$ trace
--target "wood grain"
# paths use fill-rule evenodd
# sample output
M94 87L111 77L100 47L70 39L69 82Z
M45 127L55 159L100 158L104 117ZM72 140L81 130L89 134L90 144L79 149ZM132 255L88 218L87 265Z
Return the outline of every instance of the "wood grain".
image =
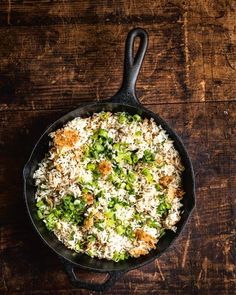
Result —
M229 289L233 287L234 275L235 271L233 245L235 234L235 205L233 201L233 189L236 185L235 167L231 167L232 160L231 158L236 145L234 134L235 113L235 105L229 102L223 103L209 103L154 105L147 106L159 114L168 121L182 137L189 150L195 170L197 185L198 204L194 214L184 232L168 253L162 256L158 261L138 271L131 272L116 284L117 294L126 294L127 282L130 286L131 295L136 284L140 286L136 293L142 294L146 291L159 292L168 286L169 290L182 287L185 293L213 288L223 292L225 286L222 277L226 278ZM3 270L6 275L6 279L10 292L16 286L23 291L29 283L38 290L53 290L57 285L57 290L66 290L70 285L61 265L36 236L30 225L22 200L22 186L21 173L23 165L29 154L31 147L45 127L65 111L22 111L12 119L12 112L6 112L2 124L4 143L9 148L1 153L1 159L4 163L5 168L0 176L2 191L0 209L0 217L4 222L1 232L2 242L1 250L4 262ZM47 281L50 276L54 277L53 283ZM17 140L19 144L18 149L14 148ZM174 269L169 269L170 265L175 265ZM215 273L216 267L220 278ZM185 274L193 272L190 277ZM14 280L10 279L14 272ZM8 132L4 131L8 125ZM172 281L173 276L177 279ZM46 270L41 274L42 269Z
M133 26L127 25L99 25L95 27L91 25L80 25L76 31L72 25L65 26L61 25L40 28L36 27L25 28L19 27L10 28L8 37L4 38L6 28L0 29L0 38L4 40L0 50L1 65L0 76L1 101L0 108L4 110L61 108L66 105L73 107L83 100L90 100L107 98L115 94L121 83L122 79L124 44L127 33ZM138 93L144 103L154 103L157 99L165 104L167 95L174 103L185 99L185 92L186 88L185 81L183 24L178 23L168 25L161 29L159 25L154 25L150 28L143 26L148 29L150 35L149 48L138 82ZM147 92L146 88L147 82L149 86Z
M165 23L176 22L182 10L178 4L182 1L174 1L177 3L168 3L168 1L151 1L145 0L141 2L139 1L134 1L116 0L118 1L100 0L96 1L96 5L93 1L69 1L59 0L55 1L47 0L39 0L36 4L34 0L24 2L23 6L21 1L14 0L10 1L10 6L8 0L2 0L3 4L1 6L2 17L0 21L1 26L13 25L20 26L27 26L59 24L77 24L84 23L88 24L105 23L130 23L142 21L146 23L157 23L161 24Z
M236 107L236 2L231 0L183 1L126 0L110 1L103 0L95 1L52 1L48 0L28 1L4 0L0 4L0 189L0 294L98 294L86 290L76 289L72 286L59 260L42 242L31 227L23 201L22 182L22 169L34 144L48 125L62 115L76 107L83 101L104 99L114 94L120 86L123 68L124 41L129 30L140 25L149 32L149 48L138 80L137 91L139 98L146 107L159 114L178 132L187 148L193 163L196 179L197 206L186 227L172 247L156 261L124 275L106 294L200 294L234 294L236 287L236 230L236 203L235 199L236 183L236 141L235 137ZM83 273L85 280L101 279L95 274Z

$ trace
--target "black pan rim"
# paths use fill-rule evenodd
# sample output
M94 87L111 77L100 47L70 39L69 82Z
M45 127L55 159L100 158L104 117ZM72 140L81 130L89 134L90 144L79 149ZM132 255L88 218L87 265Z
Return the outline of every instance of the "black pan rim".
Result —
M141 267L149 263L158 258L165 252L167 252L176 240L183 232L184 228L189 220L193 210L195 206L195 183L194 172L192 164L190 158L186 149L182 141L176 132L157 114L148 109L142 105L135 106L130 104L110 102L108 101L97 101L99 102L84 103L77 108L67 113L52 123L44 132L38 140L35 145L32 151L28 160L25 165L23 170L24 186L24 198L29 216L30 216L31 223L38 234L45 244L55 253L60 257L64 259L75 266L87 270L104 273L105 272L124 272ZM94 106L98 106L100 107L105 106L108 104L115 105L130 108L130 107L136 110L143 110L149 114L152 118L160 124L163 128L170 135L170 130L173 135L170 136L174 141L174 142L178 141L182 148L182 153L184 152L184 156L188 166L190 172L189 176L192 182L192 193L194 202L192 207L190 211L188 212L188 216L181 225L179 233L175 235L175 236L165 250L149 258L143 262L136 266L132 266L127 269L127 266L120 267L103 269L82 265L79 263L72 260L65 256L50 245L40 232L32 217L30 209L28 202L27 193L27 189L26 174L27 166L33 158L35 151L39 145L44 136L46 136L49 131L54 128L57 124L64 125L66 122L62 124L62 120L68 116L72 115L71 119L67 120L67 122L71 120L76 117L72 114L84 107L88 108ZM55 236L56 240L58 238Z

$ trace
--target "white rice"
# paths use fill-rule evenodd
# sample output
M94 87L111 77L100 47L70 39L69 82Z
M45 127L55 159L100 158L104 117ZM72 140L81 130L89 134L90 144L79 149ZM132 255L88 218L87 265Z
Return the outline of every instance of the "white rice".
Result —
M111 259L118 261L132 256L137 257L147 253L155 247L160 236L164 234L164 230L176 230L176 223L180 220L181 210L181 198L183 194L181 187L181 174L184 169L179 155L167 133L151 119L141 119L137 116L135 121L132 116L125 113L106 113L102 112L86 118L78 117L69 122L61 129L50 134L51 139L49 152L39 165L34 174L35 183L37 191L35 196L39 212L39 216L45 223L48 228L54 232L58 239L71 249L88 254L92 257ZM66 216L63 203L67 195L73 204L80 203L84 206L78 223ZM92 155L98 141L106 151L100 152L96 157ZM123 159L123 154L135 155L137 163L129 163L129 160ZM126 147L120 146L120 150L116 151L114 147L116 143L125 143ZM134 179L130 180L128 175L129 171L135 174ZM120 174L116 171L117 166L123 171L124 175ZM151 160L144 157L148 151L151 155ZM101 130L105 130L105 137L98 134ZM88 168L90 164L94 164L95 171ZM73 216L77 214L76 208L73 212L68 209ZM92 226L88 226L85 222L93 222ZM163 213L161 209L163 202L165 207ZM122 159L117 163L119 154ZM85 198L92 198L91 203ZM102 168L109 169L105 173ZM113 182L115 178L119 185ZM117 205L112 206L113 200ZM89 154L84 148L89 149ZM61 216L56 216L56 211ZM101 167L101 162L105 167Z

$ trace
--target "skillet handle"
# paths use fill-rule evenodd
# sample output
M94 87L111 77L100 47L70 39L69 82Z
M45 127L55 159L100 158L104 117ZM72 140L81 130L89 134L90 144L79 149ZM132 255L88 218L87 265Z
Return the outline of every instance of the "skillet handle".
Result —
M128 104L134 105L141 104L136 96L135 86L137 78L144 58L146 51L148 43L148 36L147 32L143 29L139 28L135 28L129 32L126 41L125 47L124 70L122 86L115 96L112 97L111 100L113 102ZM133 56L133 49L136 37L140 37L140 42L139 47L135 56Z
M111 287L116 281L117 280L122 276L124 272L118 271L106 272L110 275L109 276L104 283L98 284L100 283L89 283L85 281L80 279L75 273L73 264L72 264L68 262L64 259L61 259L61 260L64 265L64 267L69 277L71 282L74 286L78 288L82 288L94 291L104 291Z

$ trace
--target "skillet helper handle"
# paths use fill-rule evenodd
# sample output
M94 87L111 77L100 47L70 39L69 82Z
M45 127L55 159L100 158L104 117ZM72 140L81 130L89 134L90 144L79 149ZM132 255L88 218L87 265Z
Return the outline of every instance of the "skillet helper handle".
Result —
M136 105L140 103L136 95L135 87L137 78L145 55L148 43L148 36L147 32L143 29L139 28L135 28L129 32L126 41L125 48L124 69L122 86L116 95L111 98L112 102L123 103L127 104ZM138 36L140 39L139 47L135 56L133 56L133 50L135 41Z
M68 262L63 259L62 261L64 265L64 267L69 277L71 282L74 286L78 288L82 288L94 291L104 291L110 288L123 274L124 273L119 271L107 272L109 275L109 276L104 283L98 284L100 283L92 283L82 280L75 274L74 267L71 263Z

